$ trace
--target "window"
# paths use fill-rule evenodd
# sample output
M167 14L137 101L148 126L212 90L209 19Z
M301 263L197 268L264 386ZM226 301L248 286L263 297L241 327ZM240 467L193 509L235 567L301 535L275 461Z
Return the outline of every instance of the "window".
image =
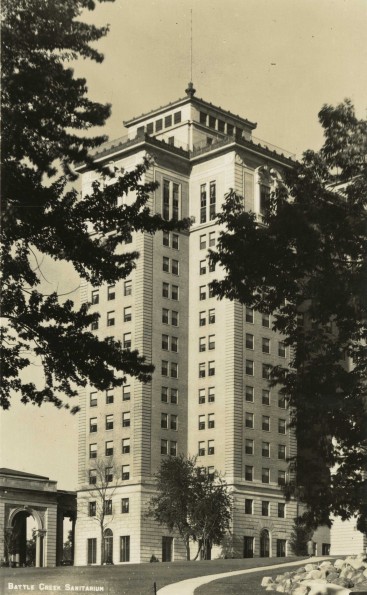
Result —
M107 483L111 483L113 480L113 468L111 467L106 467L105 470L105 482Z
M215 453L215 451L214 440L208 440L208 455L214 455Z
M168 414L166 413L161 413L161 428L164 429L168 429Z
M205 223L206 221L206 213L207 199L206 184L202 184L200 187L200 223Z
M268 484L270 480L270 472L269 468L262 468L262 483L264 483Z
M268 511L270 510L269 501L262 501L262 516L269 516L270 512Z
M211 247L215 246L215 232L210 232L209 235L209 246Z
M168 455L168 440L164 439L161 439L161 455Z
M200 267L199 269L200 275L206 274L206 260L201 260L200 263Z
M122 472L121 479L125 481L130 479L130 465L122 465Z
M164 360L162 360L161 368L161 372L162 376L168 376L168 361Z
M113 446L113 441L107 441L105 444L105 456L112 456L113 454L114 449Z
M132 307L130 306L124 308L124 322L128 322L132 320Z
M225 127L225 122L219 119L218 120L218 131L224 133Z
M252 386L246 385L245 390L245 401L248 402L254 402L254 389Z
M280 486L284 486L286 483L286 472L282 470L278 470L278 485Z
M147 124L147 134L149 135L153 134L154 129L153 126L154 128L154 123L152 122Z
M253 466L246 465L245 468L245 480L248 481L253 481Z
M97 406L97 392L94 392L90 393L90 407L94 407Z
M126 438L122 439L122 454L129 454L130 452L130 438Z
M200 441L198 444L198 456L205 456L205 441Z
M180 112L175 112L174 115L174 124L177 124L181 122L181 112L179 111Z
M106 392L106 404L112 404L114 401L114 389L108 389Z
M177 404L178 402L178 389L174 388L171 388L171 403L173 404Z
M286 408L286 398L283 394L279 393L278 394L278 407L284 409Z
M270 339L263 337L262 340L262 352L268 354L270 353Z
M129 280L124 282L124 294L125 296L129 296L132 295L132 282Z
M204 235L200 235L200 243L199 245L200 249L205 249L206 247L206 234L202 234Z
M231 124L227 123L227 135L232 136L234 131L234 126Z
M87 561L88 565L91 564L96 564L97 548L97 539L95 538L88 538L87 541Z
M199 326L205 326L206 324L206 313L207 312L203 311L199 313Z
M209 219L211 220L215 219L216 215L216 181L211 181L209 187L210 200L209 213Z
M121 501L121 513L124 514L130 513L129 512L129 498L122 498Z
M172 285L171 292L171 299L177 301L179 298L179 290L178 286L174 285Z
M162 266L162 270L165 272L169 272L170 270L170 259L167 257L163 256Z
M168 220L170 217L170 184L168 180L163 180L163 212L162 214L164 219Z
M94 459L97 458L97 444L90 444L89 447L89 457L90 459Z
M209 272L214 272L216 267L216 263L211 260L209 260L208 269Z
M88 507L88 515L89 517L93 517L96 516L96 501L90 501Z
M161 390L161 401L165 403L168 403L168 387L162 387Z
M107 299L110 300L114 300L115 298L115 285L109 285L107 289Z
M209 324L214 324L215 322L215 309L210 309L209 312Z
M253 455L254 453L254 441L251 439L246 439L245 444L245 454L249 455Z
M254 322L254 312L253 308L246 307L246 314L245 319L247 323L253 324Z
M170 456L177 456L177 442L175 441L170 441Z
M282 341L278 343L278 356L284 358L286 357L286 350L285 343Z
M129 333L124 333L123 338L123 345L124 349L130 349L132 344L132 338L131 340L132 335L130 331Z
M199 363L199 378L204 378L206 375L205 367L205 363Z
M91 298L91 302L94 306L95 305L99 303L99 291L98 289L96 290L92 290Z
M262 416L262 430L265 431L270 431L270 417L268 416Z
M208 340L208 349L211 350L215 349L215 335L209 335Z
M213 387L209 387L208 390L208 402L211 403L215 401L215 388Z
M278 459L282 460L286 460L286 446L281 444L279 444L278 447Z
M174 378L178 378L178 364L174 362L171 362L171 377Z
M207 114L203 112L200 112L200 123L204 125L206 125Z
M199 287L199 299L201 300L205 300L206 298L206 286L204 285Z
M178 352L178 338L173 336L171 338L171 351L176 352Z
M328 543L322 543L322 551L321 555L324 556L329 556L330 554L330 544Z
M107 325L108 327L116 325L115 324L115 312L113 311L107 313Z
M173 183L172 194L172 218L177 221L179 218L179 202L180 186L177 184Z
M121 536L120 539L120 562L129 562L130 560L130 536Z
M284 539L277 539L277 557L285 557L286 555L286 540Z
M162 345L161 345L163 350L168 350L169 348L169 339L168 335L164 334L162 336Z
M165 117L164 122L165 127L169 127L172 126L172 115L169 115Z
M131 421L131 419L130 412L123 412L122 415L122 426L125 427L130 427Z
M198 429L200 430L204 430L205 428L205 415L200 415L198 419Z
M174 259L172 259L172 274L175 275L179 275L179 261Z
M172 248L178 250L179 248L179 235L177 234L172 234Z
M284 419L278 419L278 433L282 434L286 434L286 420Z
M253 376L254 374L254 362L251 360L246 360L245 367L246 375Z
M165 308L163 308L162 311L162 323L167 324L169 323L169 310Z
M97 481L97 473L95 469L89 471L89 484L92 485L96 485Z
M251 499L247 499L246 497L245 502L245 514L249 514L252 515L253 513L253 500Z
M171 315L171 322L172 326L176 326L177 327L179 323L179 313L176 311L172 310Z
M91 329L92 331L97 330L98 330L99 326L99 322L98 320L94 320L91 324Z
M262 184L260 184L260 213L264 215L267 211L269 207L270 199L270 189L269 187Z
M252 334L246 333L246 348L249 349L253 350L254 348L254 337Z
M208 413L208 427L209 429L213 429L215 426L215 417L214 413L210 413L209 415Z
M170 243L170 235L168 231L163 231L163 245L169 247Z
M208 361L208 375L210 376L214 376L215 374L215 363L214 361L210 361L209 363Z
M270 405L270 391L267 389L263 389L262 392L262 404L268 406Z
M209 115L209 121L208 126L212 128L215 128L216 123L216 119L215 116Z
M158 132L162 130L163 126L163 120L161 119L157 119L159 120L156 120L155 124L155 128L156 132Z
M266 442L262 442L262 457L266 458L270 458L270 443Z
M204 352L206 349L206 338L204 337L200 337L199 340L199 352Z
M211 284L209 284L208 289L209 298L215 297L214 292L214 290Z
M122 395L123 401L129 401L131 398L131 386L129 385L124 385L122 389Z
M285 504L283 503L278 503L278 518L285 518Z
M215 474L215 468L213 466L209 466L207 470L207 472L209 479L214 480Z
M265 328L270 328L270 315L268 314L262 314L262 326Z
M95 416L94 418L90 418L90 433L97 432L97 419Z
M245 427L248 428L254 428L254 414L249 412L246 412L245 415Z
M205 396L205 389L203 388L201 389L199 389L198 400L199 404L204 404L206 399Z
M269 364L262 364L262 378L268 380L270 379L271 369L272 371L272 366Z
M176 431L177 431L178 427L178 416L176 415L171 414L170 419L170 429Z

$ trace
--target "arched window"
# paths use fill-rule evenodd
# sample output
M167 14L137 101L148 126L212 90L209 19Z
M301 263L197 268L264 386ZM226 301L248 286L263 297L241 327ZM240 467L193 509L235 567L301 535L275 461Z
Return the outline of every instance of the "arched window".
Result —
M113 564L113 533L111 529L107 528L104 532L104 563L109 564Z
M262 529L261 533L260 534L260 556L263 557L270 557L270 542L269 531L266 529Z

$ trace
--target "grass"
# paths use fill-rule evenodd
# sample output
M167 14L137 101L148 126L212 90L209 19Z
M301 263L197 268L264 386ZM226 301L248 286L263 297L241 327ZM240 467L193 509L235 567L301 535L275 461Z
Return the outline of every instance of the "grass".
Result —
M103 594L114 595L154 595L153 583L157 584L157 590L169 584L190 578L218 573L257 567L298 560L296 558L261 558L253 559L217 560L209 561L142 564L134 564L110 566L39 568L0 568L0 594L5 595L13 595L20 592L35 595L44 595L51 592L63 595L73 592L65 589L65 584L76 586L87 586L104 587ZM258 591L246 588L250 583L257 587L266 573L231 577L222 581L217 581L197 589L195 595L224 595L235 595L242 594L255 595L266 592L262 589ZM9 583L16 585L26 585L25 589L9 589ZM39 584L57 588L47 590Z

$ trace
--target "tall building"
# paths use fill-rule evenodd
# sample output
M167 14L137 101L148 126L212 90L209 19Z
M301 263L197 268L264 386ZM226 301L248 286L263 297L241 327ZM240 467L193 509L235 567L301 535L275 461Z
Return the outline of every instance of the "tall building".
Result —
M288 354L281 336L272 331L270 317L227 300L218 301L211 293L210 283L219 273L208 264L207 250L215 247L219 231L215 216L226 194L231 188L244 197L245 205L261 219L271 188L292 164L291 154L253 138L255 123L196 97L191 82L183 98L125 122L128 136L105 144L95 153L95 160L130 170L148 154L155 160L143 181L158 181L160 187L152 194L149 207L166 218L192 217L193 223L189 231L179 233L135 234L132 242L121 250L137 249L140 254L136 269L129 278L116 284L95 289L85 285L82 289L82 300L92 302L92 309L100 313L99 327L92 329L102 337L114 336L138 351L156 366L152 381L144 386L131 378L122 389L109 390L104 394L88 389L80 395L79 490L75 564L99 563L101 546L100 530L95 518L97 502L94 493L95 461L113 458L116 468L108 511L110 519L105 535L106 551L114 563L149 561L153 554L161 560L184 559L184 544L145 516L148 501L154 492L153 476L164 456L182 453L198 456L197 461L211 474L215 468L223 475L234 496L232 530L222 553L233 557L283 556L290 552L289 540L297 507L295 502L286 502L280 486L287 481L287 457L294 453L295 445L287 426L288 414L284 397L267 384L271 366L286 363ZM83 192L88 192L96 174L82 167Z

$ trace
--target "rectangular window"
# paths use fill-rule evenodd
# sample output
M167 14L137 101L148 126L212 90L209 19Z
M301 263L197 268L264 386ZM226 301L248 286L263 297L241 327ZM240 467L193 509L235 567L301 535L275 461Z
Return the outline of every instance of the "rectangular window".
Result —
M91 302L94 306L95 305L99 303L99 291L98 289L96 290L92 290L91 298Z
M234 131L234 126L231 124L227 123L227 135L232 136Z
M171 322L172 326L176 326L176 328L179 324L179 313L176 311L172 310L171 315Z
M245 514L249 514L252 515L253 513L253 500L251 499L247 499L246 497L245 502Z
M206 376L205 363L199 363L199 378L204 378Z
M245 427L248 428L254 428L254 414L249 412L246 412L245 415Z
M202 285L204 286L200 286L199 291L199 299L201 300L205 300L206 298L206 285Z
M211 247L215 246L215 232L210 232L209 235L209 246Z
M163 126L163 120L161 119L157 119L159 120L156 120L155 124L155 128L156 132L158 132L162 130Z
M168 361L164 360L162 360L161 367L161 372L162 376L168 376Z
M286 350L285 343L282 341L278 343L278 356L284 358L286 357Z
M112 404L114 401L114 389L108 389L106 392L106 404Z
M177 442L175 441L170 441L170 456L177 456Z
M278 433L281 434L286 434L286 420L284 419L278 419Z
M95 469L93 469L89 471L89 484L92 485L96 485L97 481L97 473Z
M246 333L246 348L249 349L253 350L254 348L254 337L252 334Z
M278 503L278 518L285 518L285 504L283 503Z
M114 300L115 298L115 285L109 285L107 289L107 299L110 300Z
M164 439L161 439L161 455L168 455L168 440Z
M105 444L105 456L112 456L113 454L113 449L114 451L113 445L113 441L107 441Z
M168 403L168 387L162 387L161 390L161 401L165 403Z
M208 402L210 403L215 402L215 388L213 387L209 387L208 390Z
M264 483L268 484L270 480L270 470L267 468L262 468L262 483Z
M262 314L262 326L265 328L270 328L270 315L268 314Z
M254 387L247 385L246 384L245 391L245 401L248 402L254 402Z
M171 388L171 404L177 404L178 402L178 389L174 388Z
M207 197L206 184L202 184L200 187L200 223L205 223L206 221L206 215Z
M198 419L198 429L201 430L205 430L205 415L200 415Z
M216 216L216 181L211 181L209 187L210 200L209 213L209 218L210 220L214 220Z
M215 415L214 413L210 413L209 415L208 413L208 427L209 429L213 429L215 426Z
M170 219L170 182L167 180L163 180L163 214L162 212L163 219L168 220Z
M122 498L121 501L121 513L124 514L130 513L129 512L129 498Z
M266 442L262 442L262 457L266 458L270 458L270 443Z
M124 385L122 389L122 395L123 401L129 401L131 398L131 386L129 385Z
M270 431L270 417L268 416L262 416L262 430L265 431Z
M165 126L165 127L169 127L172 126L172 115L167 115L169 116L166 116L164 120Z
M180 112L175 112L174 115L174 124L177 124L181 122L181 112L179 111Z
M170 233L167 231L163 231L163 245L167 247L169 247L170 243Z
M170 270L170 259L168 257L164 256L163 257L162 266L162 270L165 272L169 272Z
M113 480L113 468L111 467L106 467L105 470L105 482L107 483L111 483ZM112 507L112 503L111 501L111 505Z
M172 218L177 221L179 218L179 198L180 188L178 184L174 183L173 182L173 186L172 191L173 189L172 198Z
M171 338L171 351L176 352L178 352L178 338L173 336Z
M147 124L147 134L149 135L153 134L154 129L154 125L153 122Z
M132 282L129 280L124 282L124 294L125 296L129 296L132 295Z
M130 465L122 465L122 470L121 479L125 481L130 479Z
M204 337L200 337L199 340L199 352L204 352L206 349L206 338Z
M164 429L168 429L168 414L166 413L161 413L161 428Z
M215 348L215 335L209 335L208 340L208 349L210 350L214 350Z
M93 517L96 516L96 501L91 501L90 503L89 501L88 511L88 515L89 517Z
M262 184L260 184L260 213L263 215L268 211L270 203L270 189L269 187Z
M179 261L174 259L172 259L172 274L178 276L179 274Z
M130 427L131 423L131 417L130 412L123 412L122 415L122 427Z
M254 453L254 441L251 439L246 439L245 444L245 453L248 455L253 455Z
M262 392L262 404L268 406L270 405L270 391L267 389L263 389Z
M199 313L199 326L205 326L206 324L206 313L207 312L203 311Z
M96 564L97 552L97 539L95 538L88 538L87 541L87 564Z
M245 319L247 323L253 324L254 322L254 312L253 308L246 307L246 312Z
M207 469L207 472L209 479L214 480L215 476L215 468L213 466L209 466Z
M215 129L216 125L216 120L215 116L209 115L209 121L208 126L211 128Z
M177 301L178 301L179 297L179 287L175 285L172 285L171 292L171 299Z
M90 433L97 432L97 417L93 417L95 418L90 418Z
M214 361L210 361L209 363L208 361L208 376L214 376L215 374L215 363Z
M244 536L244 548L243 557L246 558L253 558L254 556L254 537L252 536Z
M174 378L178 378L178 364L174 362L171 362L171 377Z
M179 248L179 235L177 234L172 234L172 248L176 250L180 249Z
M208 315L209 315L208 318L209 324L214 324L216 319L215 316L215 309L210 309Z
M94 407L97 406L97 392L94 392L90 393L90 407Z
M132 320L132 307L130 306L124 308L124 322L128 322Z
M283 394L279 393L278 394L278 407L284 409L286 408L286 398Z
M205 389L203 388L201 389L199 389L198 398L199 405L200 404L204 404L206 400Z
M216 267L215 261L214 263L212 260L209 260L208 267L208 271L210 272L214 272Z
M270 506L269 501L262 501L262 516L269 516L270 512L269 514Z
M278 473L278 485L280 486L284 486L286 483L286 472L282 470L279 470Z
M209 284L208 288L208 292L209 298L215 297L214 290L211 284Z
M130 536L121 536L120 539L120 562L129 562L130 560Z
M205 249L206 247L206 234L202 234L201 236L200 234L200 245L199 243L200 249Z
M262 340L262 352L268 354L270 353L270 339L263 337Z
M113 311L107 313L107 326L110 327L115 325L115 312Z
M253 466L246 465L245 468L245 480L248 481L253 481Z
M170 429L176 431L177 431L178 427L178 416L176 415L171 414L170 419Z
M168 350L169 348L169 336L165 334L163 334L162 337L162 343L161 345L163 350Z
M214 455L215 453L215 451L214 440L208 440L208 455Z
M286 460L286 446L281 444L279 444L278 447L278 459L282 460Z
M129 454L130 452L130 438L126 438L122 439L122 454Z
M245 367L246 375L253 376L254 376L254 364L253 360L246 360Z
M92 459L96 459L97 457L97 444L90 444L89 447L89 458Z
M100 321L96 320L91 323L91 329L92 331L97 330L98 330L99 326L99 322Z
M286 555L286 540L284 539L277 539L277 557L285 557Z
M198 444L198 456L205 456L205 441L200 441Z
M203 112L199 112L200 116L199 115L200 119L200 124L206 125L207 115L207 114Z
M205 259L200 261L200 266L199 271L200 275L206 274L206 261Z
M123 338L123 345L124 349L131 349L132 341L132 336L131 332L127 333L124 333Z
M169 310L165 308L163 308L162 311L162 323L167 324L169 324Z
M262 378L268 380L270 379L271 372L272 368L272 366L268 364L262 364Z

